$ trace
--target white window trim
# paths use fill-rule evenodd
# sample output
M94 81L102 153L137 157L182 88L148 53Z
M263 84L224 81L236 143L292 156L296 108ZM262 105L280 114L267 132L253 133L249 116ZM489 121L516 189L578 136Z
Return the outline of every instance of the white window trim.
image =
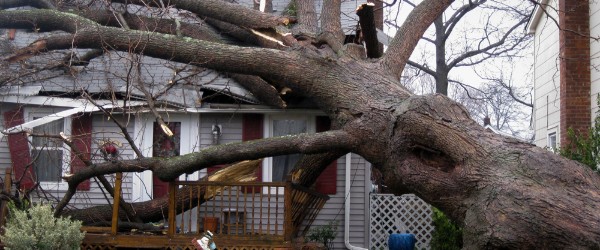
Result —
M200 119L198 114L190 113L185 114L170 114L162 116L166 122L181 122L180 155L198 151L200 146ZM155 121L155 117L151 114L141 114L136 116L134 128L134 141L145 157L152 157L153 133L153 125ZM140 173L134 173L132 184L133 186L132 197L132 201L136 202L152 200L153 195L153 188L152 184L153 180L151 171L148 170ZM178 178L181 180L197 180L200 173L197 171L191 174L183 174Z
M553 126L555 127L548 128L546 132L546 147L553 152L556 152L557 149L560 148L560 142L559 131L557 126ZM555 137L556 143L556 147L554 148L550 146L550 135L551 135L554 134L556 138Z
M24 114L25 122L29 122L34 120L34 117L43 117L55 115L63 110L59 109L47 108L24 108ZM71 159L71 149L67 144L63 143L62 149L63 153L61 171L61 176L70 173L71 169L70 163ZM45 190L68 190L68 183L61 178L59 182L55 182L41 181L39 183L40 187ZM71 128L72 120L70 116L61 116L60 120L63 119L63 125L64 127L62 132L66 135L71 135ZM30 152L34 149L32 141L33 137L28 136ZM35 157L33 154L31 157Z
M272 114L264 116L264 128L263 133L265 138L273 137L273 121L276 120L286 119L303 120L307 120L307 133L315 133L316 129L315 123L315 119L316 119L314 115L298 114ZM263 160L262 182L272 182L272 157L268 157Z

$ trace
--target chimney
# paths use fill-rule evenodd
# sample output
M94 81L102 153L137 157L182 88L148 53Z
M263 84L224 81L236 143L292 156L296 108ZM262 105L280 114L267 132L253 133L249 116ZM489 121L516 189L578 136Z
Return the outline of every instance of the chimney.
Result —
M492 124L491 123L491 122L489 117L487 115L483 120L483 125L484 127Z
M590 15L589 0L559 0L559 22L560 28L559 32L560 44L560 143L566 145L568 138L567 130L571 128L578 134L586 134L589 129L591 121L591 98L590 94L591 88L590 57Z

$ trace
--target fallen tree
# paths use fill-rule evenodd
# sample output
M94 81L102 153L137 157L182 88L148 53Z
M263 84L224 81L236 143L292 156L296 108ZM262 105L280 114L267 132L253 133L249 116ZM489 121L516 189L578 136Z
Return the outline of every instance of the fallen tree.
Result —
M331 119L334 130L327 132L258 140L207 148L195 153L167 159L153 158L92 164L67 179L72 194L80 182L95 176L119 172L138 172L150 170L163 180L171 180L184 173L190 173L213 165L300 152L308 155L295 170L294 181L306 185L312 183L328 162L347 152L357 153L372 163L382 174L385 184L396 193L413 192L464 225L464 244L467 249L496 248L596 248L600 242L600 176L588 168L530 144L486 131L472 119L462 106L442 95L415 96L400 85L400 75L420 37L452 1L446 0L425 0L413 10L382 57L378 59L367 58L364 47L354 44L343 44L339 19L340 0L324 1L320 32L313 5L298 5L298 25L303 27L296 36L278 33L289 20L247 9L240 9L224 2L213 0L171 0L172 6L239 27L244 31L269 30L276 34L270 38L280 42L273 48L244 47L224 44L177 35L169 35L101 25L76 13L49 9L14 11L0 11L0 28L35 28L41 31L62 30L70 33L43 38L16 52L11 58L21 60L44 52L75 47L127 51L232 73L260 77L255 86L274 85L277 89L288 88L314 101ZM128 0L128 4L144 5L144 1ZM222 16L221 11L232 9L237 10ZM270 96L275 101L280 96ZM63 203L70 199L67 194Z
M234 182L247 182L256 180L256 171L260 165L261 160L254 160L252 161L243 161L221 169L214 173L201 179L203 181L213 181L217 182L221 181ZM215 187L209 188L205 186L201 188L197 188L188 186L185 186L178 189L178 193L176 205L176 211L187 211L192 208L193 204L201 204L211 199L219 192L223 191L223 187ZM144 222L157 222L168 217L168 204L169 196L162 197L142 202L136 202L128 204L140 219ZM74 209L65 211L60 215L69 216L74 219L80 220L85 225L105 225L111 221L113 214L111 205L106 205L102 206L95 206L84 209ZM121 210L119 217L124 221L132 221L134 220ZM137 223L132 223L128 226L144 226Z

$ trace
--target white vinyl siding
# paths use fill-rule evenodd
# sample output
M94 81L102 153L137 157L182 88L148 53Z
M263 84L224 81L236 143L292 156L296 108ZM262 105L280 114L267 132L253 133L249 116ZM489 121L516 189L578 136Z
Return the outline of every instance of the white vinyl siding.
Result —
M591 69L590 67L591 75L591 115L592 123L597 114L598 110L597 97L600 92L600 41L593 39L600 36L600 1L590 1L590 33L592 37L590 41Z
M535 144L542 147L547 145L547 139L548 129L559 125L560 114L559 89L560 85L559 58L559 37L558 28L553 20L557 20L558 16L554 10L558 7L556 0L552 0L547 3L551 6L546 11L535 28L534 41L534 56L535 60L534 79L534 108ZM550 14L553 18L548 18L546 13Z

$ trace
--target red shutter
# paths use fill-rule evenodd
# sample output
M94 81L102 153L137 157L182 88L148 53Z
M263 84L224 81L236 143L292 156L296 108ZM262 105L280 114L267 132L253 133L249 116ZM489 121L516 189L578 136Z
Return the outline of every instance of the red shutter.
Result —
M325 194L336 194L337 180L337 159L331 163L327 167L316 180L315 187L318 192ZM316 116L316 132L322 132L326 131L330 129L331 123L328 117L322 116Z
M25 132L8 135L8 143L12 165L15 174L14 179L17 180L21 180L19 189L30 189L34 186L35 174L31 166L27 166L31 163L31 159L28 139ZM4 124L5 128L13 127L24 123L24 116L21 107L4 113Z
M263 133L264 125L263 127L264 115L262 114L243 114L242 121L242 141L248 141L258 139L263 139ZM257 177L256 181L262 181L262 165L260 165L256 172L256 177ZM261 188L257 186L258 187L253 187L249 188L248 192L260 192Z
M81 157L87 160L91 160L92 130L92 119L91 114L81 114L72 118L72 141L74 146L82 155ZM71 170L73 174L81 169L86 167L85 163L78 157L76 156L74 151L71 152ZM77 190L90 190L90 181L89 179L82 182L77 186Z

